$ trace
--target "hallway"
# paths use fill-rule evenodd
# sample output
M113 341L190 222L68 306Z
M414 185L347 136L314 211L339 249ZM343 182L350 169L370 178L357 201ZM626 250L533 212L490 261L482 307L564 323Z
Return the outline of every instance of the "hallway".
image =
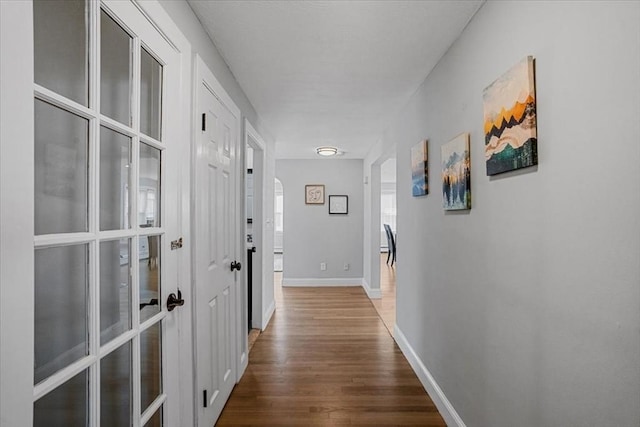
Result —
M357 287L331 288L283 288L282 293L276 292L278 308L270 325L260 336L252 349L248 369L233 392L218 422L218 426L279 426L388 425L445 426L444 421L385 327L363 290Z

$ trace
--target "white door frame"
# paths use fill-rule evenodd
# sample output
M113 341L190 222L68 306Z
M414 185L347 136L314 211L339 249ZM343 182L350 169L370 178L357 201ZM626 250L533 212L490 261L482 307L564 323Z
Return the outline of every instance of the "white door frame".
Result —
M32 425L33 407L34 313L34 195L34 114L33 85L34 79L33 10L31 2L12 2L0 1L0 113L0 376L0 427Z
M253 255L260 269L258 275L260 280L253 282L252 290L253 300L253 307L247 307L246 290L244 300L245 310L252 310L252 327L264 330L267 326L275 310L275 301L273 295L273 265L266 262L272 258L265 256L273 251L273 247L268 245L267 232L273 232L272 221L266 219L271 217L266 210L267 203L266 184L267 176L266 165L267 147L265 141L249 120L245 118L245 131L244 135L245 145L251 147L254 151L253 167L254 187L253 204L253 219L252 226L254 241L257 245L258 252ZM254 269L253 277L256 277L256 270Z
M234 259L244 260L245 244L243 223L238 217L244 218L243 210L244 204L242 200L244 180L240 178L243 174L244 149L240 139L242 124L242 118L241 111L200 56L196 54L195 59L195 77L193 81L192 113L192 143L191 166L191 182L195 184L196 170L197 130L201 128L201 116L197 108L198 93L203 80L219 100L236 118L238 131L235 143L239 150L235 157L235 168L236 174L234 191L236 195L235 202L236 217L233 224L234 232ZM244 333L247 329L247 319L242 314L242 292L236 292L236 298L234 302L236 309L236 320L234 341L236 348L236 383L240 380L248 364L248 335ZM197 383L196 378L197 372L194 358L197 350L195 329L192 333L193 343L191 348L192 352L193 374L193 388ZM243 283L244 270L241 274L236 274L237 279L236 287ZM195 185L191 185L192 206L195 206ZM194 402L194 410L196 414L201 400L196 398ZM195 242L194 228L191 227L191 240ZM192 225L195 224L195 212L191 212ZM195 278L195 265L192 261L192 277ZM192 294L195 295L195 284L192 279ZM195 256L192 251L190 259L195 260ZM195 251L195 243L190 247ZM194 388L193 393L199 393ZM193 316L197 315L193 309Z
M369 178L365 183L365 192L369 192L365 197L365 222L364 251L365 277L370 277L370 283L365 280L365 290L370 299L377 299L381 298L380 278L380 238L381 216L381 165L387 160L395 155L396 148L396 144L382 147L379 144L376 148L378 152L372 156L372 162L364 175ZM369 228L365 227L368 221Z

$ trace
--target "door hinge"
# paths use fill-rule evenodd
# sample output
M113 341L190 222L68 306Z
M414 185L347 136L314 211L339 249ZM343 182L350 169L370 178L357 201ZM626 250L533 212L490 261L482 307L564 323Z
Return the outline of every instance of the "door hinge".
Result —
M206 408L208 406L207 391L206 389L204 390L203 391L203 407Z
M202 131L205 131L206 129L206 113L202 113Z
M183 247L183 238L181 237L177 240L172 240L170 246L171 250L174 250L179 249Z

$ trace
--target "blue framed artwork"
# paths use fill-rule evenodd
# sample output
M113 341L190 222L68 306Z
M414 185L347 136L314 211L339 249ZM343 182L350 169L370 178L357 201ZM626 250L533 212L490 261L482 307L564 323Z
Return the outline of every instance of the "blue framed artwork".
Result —
M411 148L411 163L412 185L412 196L416 197L426 195L428 194L428 140L424 140Z
M462 210L471 208L471 192L470 159L469 133L463 133L441 147L442 161L442 178L443 208L446 210Z

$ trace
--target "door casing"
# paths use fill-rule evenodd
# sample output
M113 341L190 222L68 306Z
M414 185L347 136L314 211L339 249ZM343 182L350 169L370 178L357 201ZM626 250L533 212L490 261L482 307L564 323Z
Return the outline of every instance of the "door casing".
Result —
M264 330L267 326L275 310L275 303L273 287L273 262L267 262L272 258L266 255L273 252L273 245L268 244L271 240L267 239L268 233L273 234L273 225L272 214L267 213L266 204L267 157L267 150L265 141L260 134L249 121L245 119L244 145L253 148L253 219L252 223L253 243L257 250L253 255L254 264L252 290L252 307L246 307L246 310L252 310L252 328ZM246 293L243 300L246 301ZM246 197L242 199L246 201Z

